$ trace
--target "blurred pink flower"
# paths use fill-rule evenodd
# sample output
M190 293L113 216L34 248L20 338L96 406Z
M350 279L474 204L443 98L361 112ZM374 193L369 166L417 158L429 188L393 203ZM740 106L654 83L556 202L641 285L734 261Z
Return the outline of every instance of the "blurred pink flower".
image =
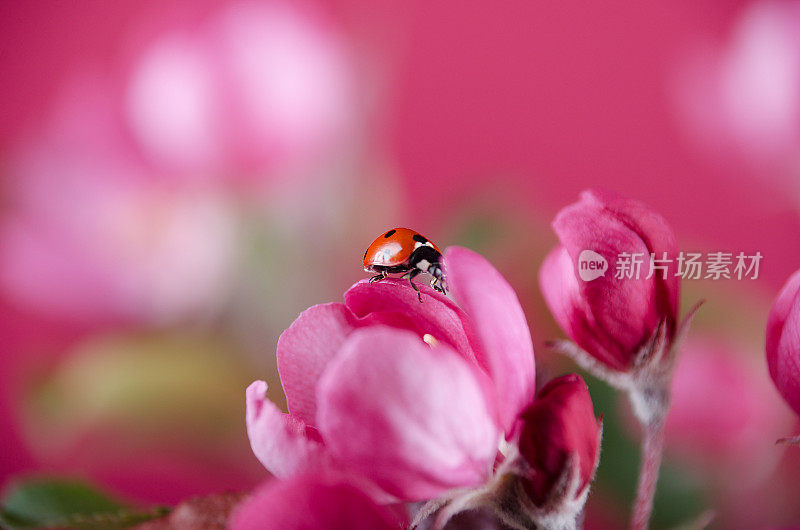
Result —
M247 389L247 429L255 454L272 473L280 477L338 467L367 477L392 496L410 501L435 497L455 488L481 485L490 478L503 431L509 432L520 411L532 400L534 385L533 349L526 321L512 288L484 258L466 249L451 246L444 254L449 286L460 307L431 289L424 288L424 304L404 281L388 279L377 283L359 282L345 293L345 303L315 306L304 312L278 340L278 366L291 414L284 415L263 397L267 384L257 381Z
M708 337L688 339L683 346L672 383L672 404L666 426L666 443L669 450L682 456L697 465L722 471L724 477L736 476L754 483L767 474L777 462L778 454L770 443L765 443L765 437L779 436L790 423L789 413L783 410L764 369L739 346L721 339Z
M796 414L800 415L800 271L796 271L789 279L782 289L771 310L767 324L766 337L766 356L770 374L775 385L783 397Z
M321 18L310 10L288 2L235 2L214 12L199 25L188 27L174 27L162 32L146 46L133 67L125 93L125 119L146 159L168 173L187 179L227 179L251 181L297 178L325 156L329 158L353 135L347 133L354 123L355 104L353 70L343 39Z
M595 418L592 401L586 384L581 377L575 374L569 374L549 381L538 393L536 399L521 415L522 428L519 441L520 454L531 468L531 475L521 483L536 506L544 506L559 496L566 497L562 502L572 502L581 497L585 498L599 461L601 423ZM583 507L583 499L579 507Z
M8 207L0 226L0 289L11 299L29 309L74 320L96 322L131 321L161 324L192 316L201 316L219 306L232 268L235 244L235 220L227 201L205 189L178 189L158 180L130 155L114 116L107 85L102 79L85 77L66 89L44 133L23 144L9 166Z
M679 285L674 262L678 252L676 238L671 228L661 216L639 201L621 198L610 193L591 190L582 193L580 201L561 210L552 224L561 242L546 258L540 271L540 284L545 299L557 322L569 337L598 362L615 371L624 372L631 369L635 358L654 336L659 328L668 342L672 340L677 328ZM607 262L604 274L593 279L581 279L581 253L591 251ZM672 259L666 271L654 269L651 264L651 253L655 260ZM624 264L622 253L628 253L628 265L621 279L616 278ZM640 270L636 270L634 254L639 254Z
M393 530L406 527L408 523L400 512L377 504L358 488L342 480L316 475L300 475L286 480L270 480L255 491L235 509L228 526L229 530L311 530L345 528L355 530Z
M242 337L243 313L253 314L237 296L241 289L260 302L266 298L253 287L268 274L244 269L242 256L252 257L242 239L267 226L271 240L292 241L334 217L340 222L350 209L341 205L361 199L336 177L350 173L362 138L355 133L354 67L344 39L310 4L270 1L160 4L142 7L155 31L129 34L136 17L112 10L115 17L126 19L114 33L126 35L80 55L80 71L64 61L69 78L53 84L54 102L42 106L41 121L3 146L3 210L0 214L0 299L22 317L46 348L31 340L8 347L10 355L0 356L7 380L16 383L7 393L14 403L29 401L31 380L24 376L41 368L45 354L74 356L75 348L49 344L57 326L67 326L70 337L111 325L158 327L206 321L224 311L231 318L213 320ZM157 417L168 423L179 417L190 426L171 428L168 438L147 429L141 418L125 423L126 413L139 399L129 397L117 408L106 407L108 395L79 410L69 408L74 392L56 415L59 419L104 407L104 413L93 422L41 421L50 432L24 427L37 465L68 471L78 470L132 495L169 503L177 496L204 492L214 484L246 485L252 478L249 449L229 443L210 460L225 461L212 473L198 471L218 437L183 438L193 421L175 406L159 407ZM70 16L73 31L84 31L99 19L96 6ZM80 387L82 396L131 375L123 370ZM69 35L47 44L40 34L33 47L51 51L73 43ZM331 276L308 282L309 271L296 273L286 284L321 286ZM294 250L289 257L269 246L270 254L292 264L311 249ZM176 384L173 403L192 402L190 388ZM170 363L163 377L190 375L185 369ZM43 22L53 17L52 9L43 7L30 10ZM271 334L262 311L258 319L259 338ZM281 298L272 288L266 306ZM335 237L324 237L323 246L336 246ZM285 286L285 291L300 299L299 289ZM152 397L152 377L142 395ZM26 423L20 411L8 420ZM94 58L99 52L109 60L86 63ZM126 454L124 465L110 456ZM173 361L184 352L166 352ZM28 91L26 78L16 84ZM263 193L252 202L254 189ZM20 452L9 448L9 458Z
M13 301L42 313L91 322L117 320L159 324L210 314L224 302L237 253L237 227L227 185L246 182L275 192L271 184L286 182L297 188L308 175L328 176L336 172L319 170L324 161L339 157L349 141L354 110L353 71L344 44L335 31L309 9L282 2L255 3L239 2L215 10L197 27L171 27L146 44L131 66L130 79L87 75L74 79L63 88L46 123L20 142L11 153L8 185L9 209L0 226L0 287Z
M746 4L727 42L723 45L711 44L696 46L677 72L675 95L680 118L692 139L709 154L749 161L764 174L764 165L783 170L795 168L800 151L800 3L795 0L763 0Z

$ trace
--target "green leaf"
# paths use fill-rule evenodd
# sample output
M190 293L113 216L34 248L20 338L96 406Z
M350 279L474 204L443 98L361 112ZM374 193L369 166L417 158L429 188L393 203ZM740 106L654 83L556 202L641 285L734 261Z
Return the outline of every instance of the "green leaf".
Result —
M18 482L7 491L3 498L0 510L0 527L10 530L25 528L55 527L85 529L111 529L124 528L165 514L167 510L163 508L146 511L139 511L117 500L82 482L63 479L48 479L36 478Z

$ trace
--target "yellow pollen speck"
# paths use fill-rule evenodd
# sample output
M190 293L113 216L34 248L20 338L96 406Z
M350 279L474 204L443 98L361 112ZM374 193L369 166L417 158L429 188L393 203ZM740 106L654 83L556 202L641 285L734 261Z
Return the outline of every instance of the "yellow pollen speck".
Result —
M423 335L423 341L427 343L429 346L433 347L438 346L439 342L437 339L430 334L427 333Z

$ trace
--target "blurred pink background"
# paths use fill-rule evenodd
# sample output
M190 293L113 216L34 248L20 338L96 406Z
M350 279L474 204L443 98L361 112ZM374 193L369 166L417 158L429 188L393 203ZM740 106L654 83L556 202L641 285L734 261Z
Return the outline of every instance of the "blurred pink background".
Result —
M359 257L374 236L390 226L410 226L442 245L465 244L487 255L513 283L531 320L540 373L553 376L571 367L545 350L543 340L561 335L542 303L536 280L539 264L556 239L548 225L554 214L587 187L608 188L649 203L673 224L683 251L763 253L758 280L684 281L684 308L706 298L696 328L705 339L694 342L678 375L668 464L681 471L726 443L725 457L684 485L688 504L671 519L667 504L653 526L682 522L713 507L719 526L800 522L797 500L780 487L800 461L772 442L796 431L796 421L765 378L763 330L771 300L800 261L800 5L787 1L504 2L273 2L269 1L31 2L0 4L0 209L0 483L26 472L64 473L85 477L135 501L172 503L190 495L251 487L267 474L250 453L244 430L244 386L256 377L269 380L271 397L282 400L274 365L274 341L303 308L334 299L361 276ZM626 515L625 484L606 483L602 467L615 465L608 434L589 512L612 527ZM737 513L730 480L769 499L747 516ZM728 403L745 411L719 417L720 400L699 398L720 388L732 392ZM752 461L758 470L744 475L736 459ZM711 422L703 414L713 415L717 438L701 433ZM636 440L635 430L619 427L619 437ZM756 431L744 429L749 417L763 422ZM682 400L710 407L695 411Z

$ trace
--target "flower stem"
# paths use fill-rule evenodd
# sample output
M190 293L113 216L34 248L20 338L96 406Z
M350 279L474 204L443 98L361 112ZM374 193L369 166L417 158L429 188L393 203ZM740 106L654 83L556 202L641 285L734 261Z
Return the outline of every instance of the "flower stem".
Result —
M636 499L633 509L630 526L631 530L647 530L653 507L653 503L663 451L664 433L664 418L657 418L643 424L642 457Z

